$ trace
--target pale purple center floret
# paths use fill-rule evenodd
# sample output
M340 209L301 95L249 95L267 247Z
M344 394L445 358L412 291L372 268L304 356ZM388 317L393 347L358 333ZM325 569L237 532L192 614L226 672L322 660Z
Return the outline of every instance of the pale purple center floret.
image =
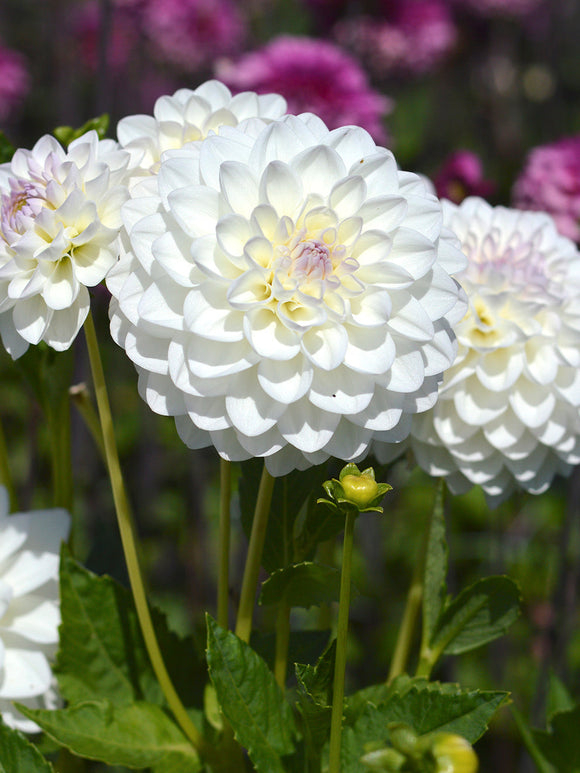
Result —
M303 275L310 278L323 279L333 271L333 266L328 246L317 240L300 241L294 248L291 253L293 261L293 273Z
M25 232L30 219L36 217L42 208L43 199L37 187L32 183L19 180L12 178L10 182L11 191L1 195L0 200L0 227L3 238L7 243L11 243L13 239Z

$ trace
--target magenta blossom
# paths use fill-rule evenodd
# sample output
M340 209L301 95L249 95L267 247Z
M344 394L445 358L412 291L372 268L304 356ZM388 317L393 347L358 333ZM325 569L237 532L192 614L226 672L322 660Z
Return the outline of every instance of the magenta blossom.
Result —
M580 243L580 134L532 150L528 157L524 168L513 188L512 197L514 206L520 209L545 211L552 215L561 234Z
M448 199L458 205L468 196L478 196L486 199L495 189L494 183L484 178L482 163L478 156L471 151L459 150L448 156L433 181L438 197Z
M13 110L23 99L29 89L29 75L23 59L18 53L0 46L0 120L5 120Z
M188 71L194 71L209 64L214 57L234 54L239 51L246 34L246 22L239 9L240 5L226 0L147 0L144 16L144 29L158 57Z
M287 99L289 112L293 113L312 112L319 116L331 129L352 124L365 128L377 142L386 142L386 136L380 118L392 109L392 102L372 89L364 72L355 60L336 45L321 40L303 37L282 36L275 39L263 48L244 56L237 62L223 62L217 69L217 76L235 91L251 90L261 94L273 92L281 94Z
M447 4L441 0L392 0L383 3L382 14L376 17L361 16L342 22L335 27L335 35L338 41L353 50L379 78L395 74L420 75L429 71L439 64L452 50L456 42L457 32Z

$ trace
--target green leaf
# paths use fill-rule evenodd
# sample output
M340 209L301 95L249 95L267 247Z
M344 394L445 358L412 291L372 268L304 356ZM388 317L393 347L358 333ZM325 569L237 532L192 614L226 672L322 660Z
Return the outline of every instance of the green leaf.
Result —
M558 678L554 672L550 672L549 679L546 714L548 727L551 723L552 717L558 713L572 710L575 706L574 701L563 682Z
M8 727L0 721L0 773L53 773L53 767L42 755L34 745L20 732Z
M15 153L16 149L12 143L8 139L4 132L0 131L0 163L5 163L10 161Z
M410 689L407 682L402 683L403 694L394 693L378 706L371 702L359 713L353 725L344 729L341 757L341 769L346 773L367 773L368 769L360 763L360 757L365 753L365 744L387 745L389 741L387 726L392 722L402 722L409 725L420 735L436 731L444 731L462 735L473 744L485 731L489 721L496 711L506 700L508 694L504 692L487 692L475 690L463 690L457 685L417 680Z
M60 126L55 128L53 134L65 148L74 140L80 137L89 131L93 130L97 132L99 139L103 139L106 135L109 127L109 117L107 113L89 120L80 127L76 129L70 126Z
M538 773L554 773L554 769L547 761L540 751L534 739L531 729L521 713L513 703L510 709L516 725L520 733L522 741L526 749L536 766Z
M61 608L60 646L55 669L63 697L72 704L102 698L120 706L144 699L151 703L163 705L165 700L152 669L142 637L131 594L108 576L100 577L90 572L73 560L64 547L60 564ZM196 660L193 640L181 640L168 629L164 616L152 609L156 634L174 682L180 689L180 696L187 707L202 706L204 684L207 680L204 667Z
M261 773L285 773L281 757L294 752L293 738L297 735L292 711L266 663L244 642L232 633L221 628L211 617L207 615L208 636L207 659L210 676L216 690L222 710L233 728L236 738L246 749L257 770Z
M290 632L288 663L315 663L324 649L328 644L331 634L330 630L299 630ZM276 637L274 633L253 631L250 640L251 647L267 664L273 670L275 658Z
M285 476L276 478L261 565L270 573L287 566L303 557L296 555L294 543L294 532L296 520L307 499L318 495L325 473L325 466L320 467L311 467L304 471L295 471ZM239 492L242 524L246 535L250 534L263 463L262 459L252 459L242 463L242 473L239 485Z
M507 577L498 576L481 579L461 592L445 609L439 620L430 645L433 652L441 654L458 654L474 649L503 635L520 613L520 593L517 584Z
M427 644L432 638L432 634L442 610L446 593L447 549L443 503L444 484L441 479L437 488L428 530L426 537L425 557L423 585L422 621L423 625L422 636L423 644Z
M269 605L283 603L290 607L302 607L307 608L325 603L331 603L339 600L340 592L340 571L334 568L310 562L302 562L276 571L263 583L259 603L263 605Z
M297 693L297 707L302 717L303 723L303 733L308 755L313 760L319 760L322 748L329 735L332 707L332 687L334 672L336 641L334 640L321 656L315 666L300 664L295 664L295 670L298 684Z
M141 702L123 706L114 706L111 702L104 700L86 702L58 711L32 710L19 705L19 710L39 724L48 735L60 744L79 756L101 761L111 765L123 765L130 768L161 767L165 773L196 773L203 768L194 749L178 727L159 706Z
M547 732L536 730L532 731L534 739L543 755L556 769L560 773L580 773L580 705L576 705L572 710L556 713L551 719L551 729Z

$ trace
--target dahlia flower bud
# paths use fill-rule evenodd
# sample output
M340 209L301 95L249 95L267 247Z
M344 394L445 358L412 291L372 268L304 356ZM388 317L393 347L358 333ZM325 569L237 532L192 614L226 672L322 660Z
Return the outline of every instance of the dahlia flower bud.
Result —
M383 508L378 505L386 493L393 488L389 484L376 482L373 468L368 468L361 473L355 464L348 464L340 471L339 480L333 479L322 484L330 499L319 498L318 502L327 504L338 509L354 508L359 512L383 512Z
M436 764L435 773L476 773L478 766L478 760L474 750L467 740L460 735L448 733L440 733L435 736L431 749Z
M380 749L368 752L360 758L360 762L372 771L381 771L385 773L396 773L403 770L406 763L406 758L403 754L390 747Z

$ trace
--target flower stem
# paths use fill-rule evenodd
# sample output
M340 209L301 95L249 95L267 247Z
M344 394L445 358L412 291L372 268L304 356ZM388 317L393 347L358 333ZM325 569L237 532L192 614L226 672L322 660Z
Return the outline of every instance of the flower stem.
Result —
M84 326L103 438L108 469L119 527L133 596L141 629L152 666L169 706L182 730L197 750L203 754L207 751L205 741L190 719L172 683L164 663L158 643L148 605L144 584L139 565L134 524L120 467L114 432L114 428L94 323L90 311Z
M217 622L224 629L228 629L229 580L230 524L231 474L231 463L220 458L220 508L219 531L219 561L217 603Z
M12 476L8 459L8 452L2 423L0 421L0 483L5 486L8 492L10 503L10 512L15 512L17 509L17 499Z
M394 653L391 663L387 684L391 683L394 679L405 671L420 610L423 596L423 577L426 545L424 545L419 558L415 564L412 581L408 593L403 618L399 631Z
M237 636L245 642L249 642L251 632L256 591L271 502L275 480L264 465L257 498L243 578L235 632Z
M283 602L278 605L276 624L276 641L275 650L274 673L276 681L282 690L285 688L288 656L290 629L290 607Z
M63 507L71 513L73 502L72 466L71 451L71 428L70 407L68 391L65 391L54 404L50 399L45 401L45 407L50 433L51 442L50 442L54 491L54 506Z
M86 384L82 383L70 387L69 392L71 401L75 406L79 412L101 455L106 465L106 455L100 422L90 397Z
M354 526L357 513L348 511L346 516L343 549L340 594L337 629L337 638L331 721L328 773L340 773L340 761L344 692L346 661L346 654L349 614L352 554Z

